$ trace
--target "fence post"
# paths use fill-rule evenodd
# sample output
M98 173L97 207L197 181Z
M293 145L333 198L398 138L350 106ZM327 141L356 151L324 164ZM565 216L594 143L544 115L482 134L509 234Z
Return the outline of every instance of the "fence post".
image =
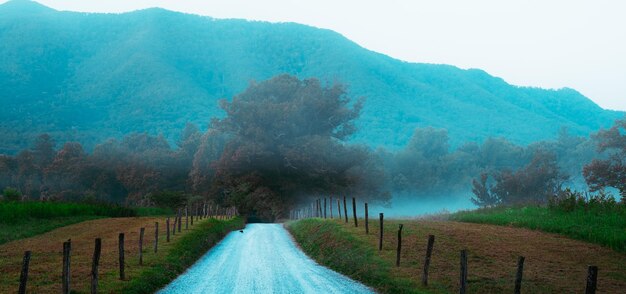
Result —
M318 217L323 217L322 208L322 200L320 199L317 200L318 206Z
M588 268L588 272L586 284L585 294L594 294L596 293L597 285L597 281L598 267L596 266L589 266Z
M159 223L157 222L155 222L155 236L154 247L154 251L156 254L158 250L158 246L159 230Z
M347 206L346 199L345 195L343 198L344 213L345 219L345 223L348 223Z
M329 198L329 204L330 218L333 219L334 219L333 214L333 209L332 204L333 206L333 200L331 195Z
M434 235L429 235L428 240L426 255L424 263L424 267L422 279L422 285L427 287L428 283L428 277L429 267L433 249L435 237Z
M383 213L379 213L379 222L380 226L379 233L379 251L382 251L383 239L383 221L384 217Z
M467 250L465 249L460 252L460 294L465 294L467 290Z
M92 260L91 279L91 292L92 294L96 294L97 292L98 284L99 272L98 270L101 253L101 238L96 238L95 240L95 244L93 256Z
M166 222L166 242L170 242L170 219L171 218L167 217Z
M18 293L21 294L25 294L26 292L26 287L28 278L29 264L31 256L31 251L25 251L23 258L22 269L21 268L20 281Z
M340 199L337 199L337 206L339 218L340 221L342 219L341 208Z
M525 257L519 255L518 259L516 276L515 283L514 293L517 294L521 294L521 287L523 274L523 270Z
M177 216L178 218L178 231L180 234L182 227L182 213L180 208L179 207Z
M70 277L71 273L70 268L71 243L71 239L63 243L63 260L62 283L62 293L65 294L69 294L70 292Z
M366 234L369 234L369 230L368 217L368 203L366 203L364 204L365 210L365 228Z
M324 209L323 211L324 219L328 218L327 217L327 201L326 197L324 197L324 201L323 203Z
M125 280L125 264L124 251L124 233L120 233L118 239L119 262L119 268L120 280Z
M143 245L145 229L144 227L140 228L139 243L139 265L143 265Z
M396 266L399 267L400 265L401 248L402 242L402 234L403 224L399 224L398 235L397 245L397 249Z
M343 196L343 212L344 216L346 219L346 225L348 222L348 204L346 202L346 196Z
M185 216L186 220L185 225L185 229L188 230L189 225L189 221L188 208L189 207L185 206Z
M356 202L355 197L352 197L353 216L354 220L355 227L358 227L358 222L356 210Z

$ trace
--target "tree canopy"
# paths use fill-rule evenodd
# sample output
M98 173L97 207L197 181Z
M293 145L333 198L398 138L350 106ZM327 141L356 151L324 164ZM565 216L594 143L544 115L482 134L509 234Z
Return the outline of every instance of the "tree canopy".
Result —
M262 214L263 217L276 218L292 205L321 194L358 193L360 197L384 199L385 195L377 185L382 171L380 166L371 163L375 160L367 148L348 144L343 140L355 132L354 121L359 114L364 99L353 101L346 95L345 87L340 84L324 86L316 79L301 80L291 75L282 75L258 84L252 84L247 90L233 98L231 103L223 99L220 104L228 116L212 120L212 128L229 138L217 163L214 192L224 197L226 201L239 206L241 211Z

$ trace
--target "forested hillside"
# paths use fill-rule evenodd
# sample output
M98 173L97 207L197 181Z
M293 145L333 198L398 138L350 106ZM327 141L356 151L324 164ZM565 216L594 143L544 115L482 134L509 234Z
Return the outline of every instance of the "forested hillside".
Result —
M56 11L30 1L14 0L0 6L0 135L0 153L13 154L26 147L41 133L48 133L59 142L76 141L83 143L87 150L110 137L120 138L131 132L161 134L172 143L188 121L205 128L211 117L223 117L217 102L221 98L229 98L245 89L252 80L261 81L284 72L303 78L315 77L330 83L338 81L349 86L349 95L367 97L353 140L394 149L407 143L415 128L429 126L447 129L453 146L468 141L481 141L487 137L502 136L515 143L522 144L556 137L560 127L566 126L573 135L586 135L602 127L608 127L624 113L604 110L573 89L547 90L513 86L480 70L462 70L453 66L407 63L364 49L335 32L292 23L277 24L239 20L222 20L155 9L119 14L92 14Z

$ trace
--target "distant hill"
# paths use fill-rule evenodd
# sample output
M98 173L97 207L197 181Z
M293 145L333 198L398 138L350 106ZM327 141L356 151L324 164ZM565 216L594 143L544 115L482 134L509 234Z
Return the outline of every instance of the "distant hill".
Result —
M160 133L175 141L187 121L205 128L211 117L222 115L215 100L240 93L252 80L263 80L282 73L294 74L302 78L317 77L326 82L340 81L348 85L352 96L367 96L367 101L359 122L360 130L353 140L392 148L405 144L416 126L434 126L448 129L454 144L468 140L479 141L489 136L501 136L520 144L555 137L560 126L567 126L571 133L585 135L602 127L606 127L625 113L605 110L572 89L548 90L513 86L480 70L463 70L452 66L403 62L363 48L335 32L292 23L278 24L240 20L223 20L156 9L150 9L121 14L94 14L57 11L30 1L14 0L0 6L0 153L12 153L28 145L38 133L47 132L59 141L77 140L89 147L110 137L119 137L130 132Z

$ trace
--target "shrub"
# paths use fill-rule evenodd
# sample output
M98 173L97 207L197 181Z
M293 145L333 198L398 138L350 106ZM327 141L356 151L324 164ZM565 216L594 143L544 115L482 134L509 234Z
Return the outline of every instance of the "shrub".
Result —
M22 195L20 191L14 188L10 187L6 187L3 191L4 200L9 201L18 201L20 200Z
M573 191L568 188L550 198L548 206L551 210L555 210L567 212L572 212L578 210L600 212L616 212L623 209L625 205L618 203L613 195L602 190L598 191L598 193L591 195L577 191Z

